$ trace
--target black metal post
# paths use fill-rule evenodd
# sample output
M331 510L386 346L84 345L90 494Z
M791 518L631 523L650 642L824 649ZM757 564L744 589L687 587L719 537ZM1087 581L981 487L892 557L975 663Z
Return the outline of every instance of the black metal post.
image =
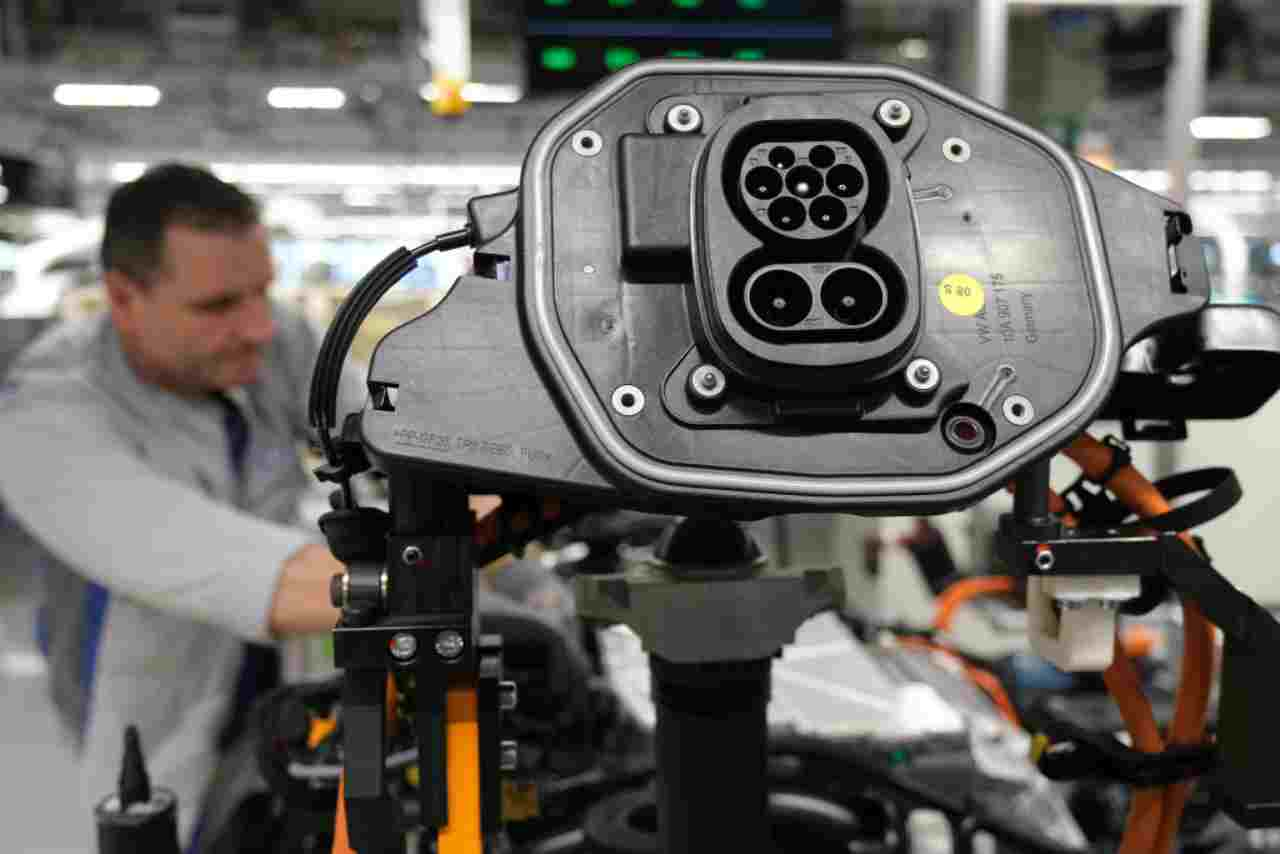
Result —
M736 662L676 663L651 655L650 663L657 714L658 827L661 854L703 854L710 851L770 851L766 776L767 744L766 708L769 700L771 659Z
M1050 470L1050 460L1045 458L1031 463L1016 476L1014 494L1014 521L1020 527L1026 526L1036 530L1047 529L1053 526L1053 520L1049 508Z

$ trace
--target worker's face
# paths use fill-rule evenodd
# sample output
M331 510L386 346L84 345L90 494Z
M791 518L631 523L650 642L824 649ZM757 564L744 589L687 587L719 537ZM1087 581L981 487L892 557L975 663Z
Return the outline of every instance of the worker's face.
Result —
M180 393L199 394L250 384L257 380L265 349L275 333L268 294L274 273L266 229L260 225L232 231L208 231L180 225L166 227L164 262L146 287L117 272L109 273L107 281L114 321L127 343L134 366L146 380Z

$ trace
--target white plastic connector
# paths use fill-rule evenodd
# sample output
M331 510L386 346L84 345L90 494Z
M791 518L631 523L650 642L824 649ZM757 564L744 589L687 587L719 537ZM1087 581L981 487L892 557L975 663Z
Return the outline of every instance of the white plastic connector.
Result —
M1027 608L1032 649L1060 669L1068 672L1105 670L1112 663L1118 608L1121 603L1140 595L1140 578L1135 575L1117 576L1034 576L1028 579Z

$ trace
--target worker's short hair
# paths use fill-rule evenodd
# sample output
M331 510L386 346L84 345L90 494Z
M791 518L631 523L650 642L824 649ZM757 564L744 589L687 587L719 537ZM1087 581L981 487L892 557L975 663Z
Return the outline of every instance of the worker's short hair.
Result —
M100 258L103 271L119 271L143 286L149 285L164 262L164 237L166 227L176 224L214 232L239 231L259 223L259 209L254 199L233 185L223 181L205 169L178 163L168 163L151 168L134 181L123 184L113 191L108 202Z

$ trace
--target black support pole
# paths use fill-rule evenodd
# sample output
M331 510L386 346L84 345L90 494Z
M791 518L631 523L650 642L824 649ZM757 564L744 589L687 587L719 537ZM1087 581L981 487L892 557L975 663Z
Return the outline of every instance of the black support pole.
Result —
M658 819L661 854L704 854L711 851L740 851L761 852L770 851L766 777L767 745L766 708L769 700L771 659L738 662L676 663L651 655L650 663L657 714Z

